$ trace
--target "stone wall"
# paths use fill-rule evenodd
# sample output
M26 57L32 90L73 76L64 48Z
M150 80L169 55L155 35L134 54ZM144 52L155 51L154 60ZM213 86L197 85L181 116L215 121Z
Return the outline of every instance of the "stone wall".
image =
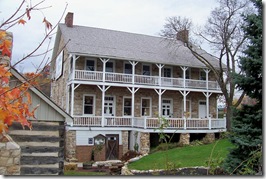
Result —
M150 151L150 133L148 133L140 132L140 144L139 149L140 153L145 154L149 153Z
M182 133L181 132L180 137L179 143L182 145L189 145L190 141L190 134L188 133Z
M76 159L76 131L71 130L67 130L65 133L66 137L65 138L65 158L68 160Z
M52 80L51 85L51 96L50 96L53 101L63 109L66 110L66 104L70 104L69 100L67 103L67 89L68 89L66 85L67 80L69 77L70 60L68 54L67 50L64 50L63 53L63 59L64 57L63 63L63 67L62 76L60 77L56 80ZM54 75L55 73L55 69L57 68L51 68L51 74ZM60 44L59 49L61 49L64 42L61 40ZM54 61L53 63L55 63Z
M128 139L128 131L122 131L122 149L123 147L122 151L122 155L125 154L128 150L129 146Z
M20 164L21 150L19 145L12 141L10 142L0 142L0 175L20 175Z

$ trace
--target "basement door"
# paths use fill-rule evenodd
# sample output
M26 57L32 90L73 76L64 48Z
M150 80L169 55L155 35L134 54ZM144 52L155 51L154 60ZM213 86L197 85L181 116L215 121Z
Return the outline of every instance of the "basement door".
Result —
M117 134L106 134L106 141L107 139L106 146L107 144L106 149L106 160L113 160L118 159L119 149L119 135Z

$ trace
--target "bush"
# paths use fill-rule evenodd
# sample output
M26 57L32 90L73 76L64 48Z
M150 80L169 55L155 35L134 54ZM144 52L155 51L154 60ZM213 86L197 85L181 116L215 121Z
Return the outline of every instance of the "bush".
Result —
M140 152L129 150L131 151L129 151L122 156L121 160L124 161L128 161L130 159L141 155L141 153Z
M75 171L79 168L77 168L77 164L73 163L68 163L70 164L66 164L64 167L64 171Z

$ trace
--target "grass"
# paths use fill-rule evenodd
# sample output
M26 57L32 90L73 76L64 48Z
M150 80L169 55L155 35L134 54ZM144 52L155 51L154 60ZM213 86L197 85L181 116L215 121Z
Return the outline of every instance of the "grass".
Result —
M105 176L109 174L105 172L92 172L78 171L65 171L64 174L66 176L101 176L105 175Z
M130 163L128 166L129 169L144 170L162 169L166 169L166 163L171 164L178 167L188 167L203 166L207 166L207 162L210 156L212 150L216 142L209 144L196 146L192 146L180 147L166 151L162 151L156 152L144 157L137 161ZM228 148L230 148L234 146L226 139L217 140L217 143L218 142L213 151L212 159L225 158L228 153Z

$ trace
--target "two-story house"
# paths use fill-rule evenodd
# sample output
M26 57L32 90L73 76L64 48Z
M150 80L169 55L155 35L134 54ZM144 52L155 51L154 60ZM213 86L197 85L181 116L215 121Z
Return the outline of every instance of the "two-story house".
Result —
M80 161L90 161L93 146L100 142L97 137L101 136L104 147L100 160L119 159L129 150L137 149L144 153L149 152L151 145L158 142L158 129L161 123L161 117L165 118L168 125L164 128L164 133L174 133L178 135L175 139L187 143L192 133L213 134L226 130L225 119L218 119L217 106L217 97L222 93L211 71L194 56L184 43L179 40L175 41L160 37L89 27L73 25L73 13L68 13L65 19L65 24L59 24L53 54L51 69L53 81L51 87L51 98L74 118L74 122L68 124L66 134L66 158L76 158ZM218 68L218 61L212 56L202 50L198 49L200 53Z

